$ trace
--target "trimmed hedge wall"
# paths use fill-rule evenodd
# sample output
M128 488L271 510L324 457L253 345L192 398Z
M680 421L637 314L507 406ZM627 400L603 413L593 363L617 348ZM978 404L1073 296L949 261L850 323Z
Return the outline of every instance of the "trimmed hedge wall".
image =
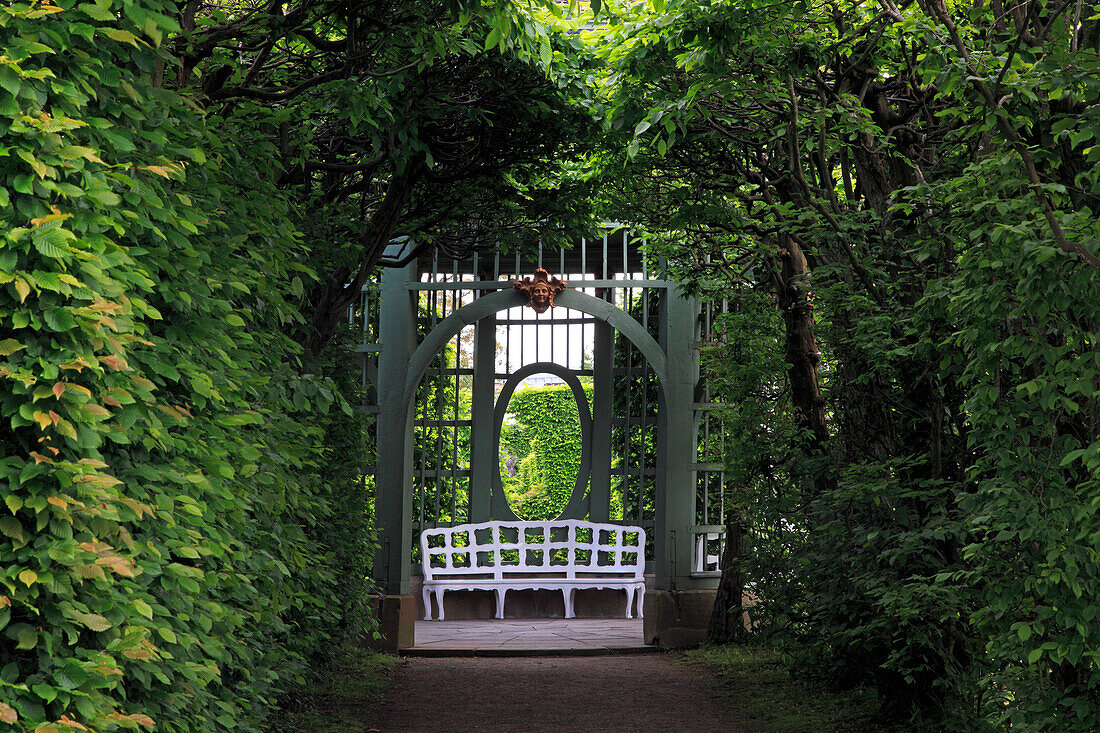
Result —
M153 728L162 731L256 730L282 692L304 676L309 657L322 653L354 626L360 583L342 585L369 551L364 524L325 533L333 517L366 503L338 436L362 431L331 380L318 376L283 332L301 318L290 300L310 271L298 263L294 210L273 186L274 151L232 142L249 139L249 130L209 132L192 102L151 84L160 35L176 31L173 3L160 0L115 1L114 6L61 1L0 6L0 140L0 488L0 722L15 730Z

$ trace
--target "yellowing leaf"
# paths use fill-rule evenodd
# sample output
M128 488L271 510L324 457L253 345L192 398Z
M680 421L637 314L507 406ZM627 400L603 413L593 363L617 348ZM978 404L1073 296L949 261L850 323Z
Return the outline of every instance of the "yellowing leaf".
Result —
M61 724L67 727L79 730L89 730L86 726L70 718L67 714L63 714L58 721Z
M0 722L11 724L17 723L18 718L18 714L15 709L6 703L0 702Z
M53 385L52 391L56 399L60 399L66 388L66 384L62 382L58 382Z
M47 178L49 171L49 167L37 159L28 151L20 149L17 152L18 157L28 164L40 178Z
M100 361L101 361L114 369L122 371L127 371L131 369L125 359L116 355L110 355L101 357Z
M50 222L59 221L63 221L72 217L72 214L62 214L55 210L55 213L43 217L33 218L31 220L32 225L37 227Z
M112 713L107 715L106 717L122 721L130 721L138 723L147 727L152 728L155 726L155 721L149 716L145 714L139 713L128 715L123 715L119 713Z
M72 572L80 578L87 579L95 579L106 580L106 574L102 567L94 565L86 565L76 566L72 568Z
M21 572L18 576L19 580L29 587L37 581L38 577L36 573L32 570L27 569Z
M147 170L168 179L172 176L169 175L176 172L180 169L174 165L151 165L149 166L140 166L139 169L143 170Z
M25 345L12 338L8 338L0 341L0 356L8 356L26 348Z
M113 28L96 28L97 32L107 36L119 42L131 43L133 45L137 46L137 37L133 34L127 31Z
M127 577L134 577L136 573L132 562L117 555L109 555L97 559L96 564L107 568L120 575Z
M58 151L58 155L65 159L83 158L101 164L104 162L97 154L95 149L83 146L66 146Z
M16 290L20 297L20 301L21 303L25 301L31 290L30 285L22 278L16 278L15 285Z
M44 430L54 424L53 421L49 415L40 411L35 411L32 416L34 420L38 423L41 429Z

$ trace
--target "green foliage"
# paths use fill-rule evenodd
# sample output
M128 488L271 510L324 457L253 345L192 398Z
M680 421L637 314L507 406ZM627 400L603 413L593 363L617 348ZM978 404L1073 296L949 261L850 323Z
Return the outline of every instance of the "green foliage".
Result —
M500 442L503 462L510 456L519 459L515 478L502 473L506 494L513 509L521 519L530 520L554 519L562 512L572 494L581 460L581 428L577 405L570 387L566 385L551 385L517 390L509 400L508 413L514 422L504 424ZM591 400L591 386L585 388L586 397Z
M714 681L720 695L727 699L739 722L755 730L770 733L798 733L811 730L860 733L886 733L900 729L877 720L874 696L866 691L838 691L829 689L823 682L818 670L795 667L790 657L765 646L746 645L742 646L705 646L685 653L684 658L688 663L702 668L706 677Z
M256 729L279 695L306 672L305 661L339 635L359 584L335 585L363 558L363 534L325 537L324 525L358 495L347 481L330 486L326 477L355 457L342 453L332 433L352 428L337 415L348 408L329 381L305 372L284 330L301 318L290 303L293 278L310 276L300 264L292 209L271 184L271 149L236 147L232 129L212 135L191 101L153 83L163 36L178 31L172 3L147 0L110 3L15 3L1 8L0 119L0 220L5 239L0 247L0 490L5 505L0 523L0 718L23 730L55 731L71 722L96 730L142 727L181 731Z
M878 7L855 3L673 2L634 5L602 31L597 53L608 63L606 126L621 146L608 170L614 216L646 222L670 270L717 306L726 300L741 331L729 330L709 349L709 377L731 427L724 452L731 477L730 500L747 507L756 527L750 581L761 602L754 613L761 631L784 636L842 685L875 684L887 713L933 727L968 730L1000 725L1039 730L1092 730L1100 723L1100 642L1089 602L1100 579L1096 542L1098 399L1096 336L1100 329L1097 106L1100 28L1095 18L1070 21L1071 4L1031 3L1027 15L1004 14L995 7L925 3ZM811 432L805 405L822 405L821 432ZM746 294L769 292L776 315ZM798 292L809 292L807 318L797 313Z

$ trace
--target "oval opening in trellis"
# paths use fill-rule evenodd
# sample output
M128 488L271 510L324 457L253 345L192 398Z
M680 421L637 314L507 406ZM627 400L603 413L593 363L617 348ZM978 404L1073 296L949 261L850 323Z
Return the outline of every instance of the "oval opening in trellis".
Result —
M528 375L514 384L514 390L503 389L499 398L507 401L500 427L498 447L501 481L508 503L517 516L525 520L548 520L560 516L577 490L583 493L588 477L585 446L590 415L588 390L574 379L564 380L550 372L536 372Z

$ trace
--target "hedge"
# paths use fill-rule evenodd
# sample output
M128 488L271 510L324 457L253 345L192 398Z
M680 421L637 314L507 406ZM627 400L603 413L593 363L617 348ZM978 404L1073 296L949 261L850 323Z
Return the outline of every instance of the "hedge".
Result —
M281 693L303 676L308 661L353 628L359 583L343 588L337 581L365 556L365 523L330 536L319 530L335 512L364 499L335 437L357 420L329 378L318 376L283 332L301 317L290 300L293 278L311 276L300 264L293 209L269 182L274 151L233 146L248 133L211 135L193 102L152 85L160 36L177 31L167 0L116 0L114 7L70 1L15 3L0 8L0 232L0 569L0 721L14 730L153 728L163 731L257 730Z

